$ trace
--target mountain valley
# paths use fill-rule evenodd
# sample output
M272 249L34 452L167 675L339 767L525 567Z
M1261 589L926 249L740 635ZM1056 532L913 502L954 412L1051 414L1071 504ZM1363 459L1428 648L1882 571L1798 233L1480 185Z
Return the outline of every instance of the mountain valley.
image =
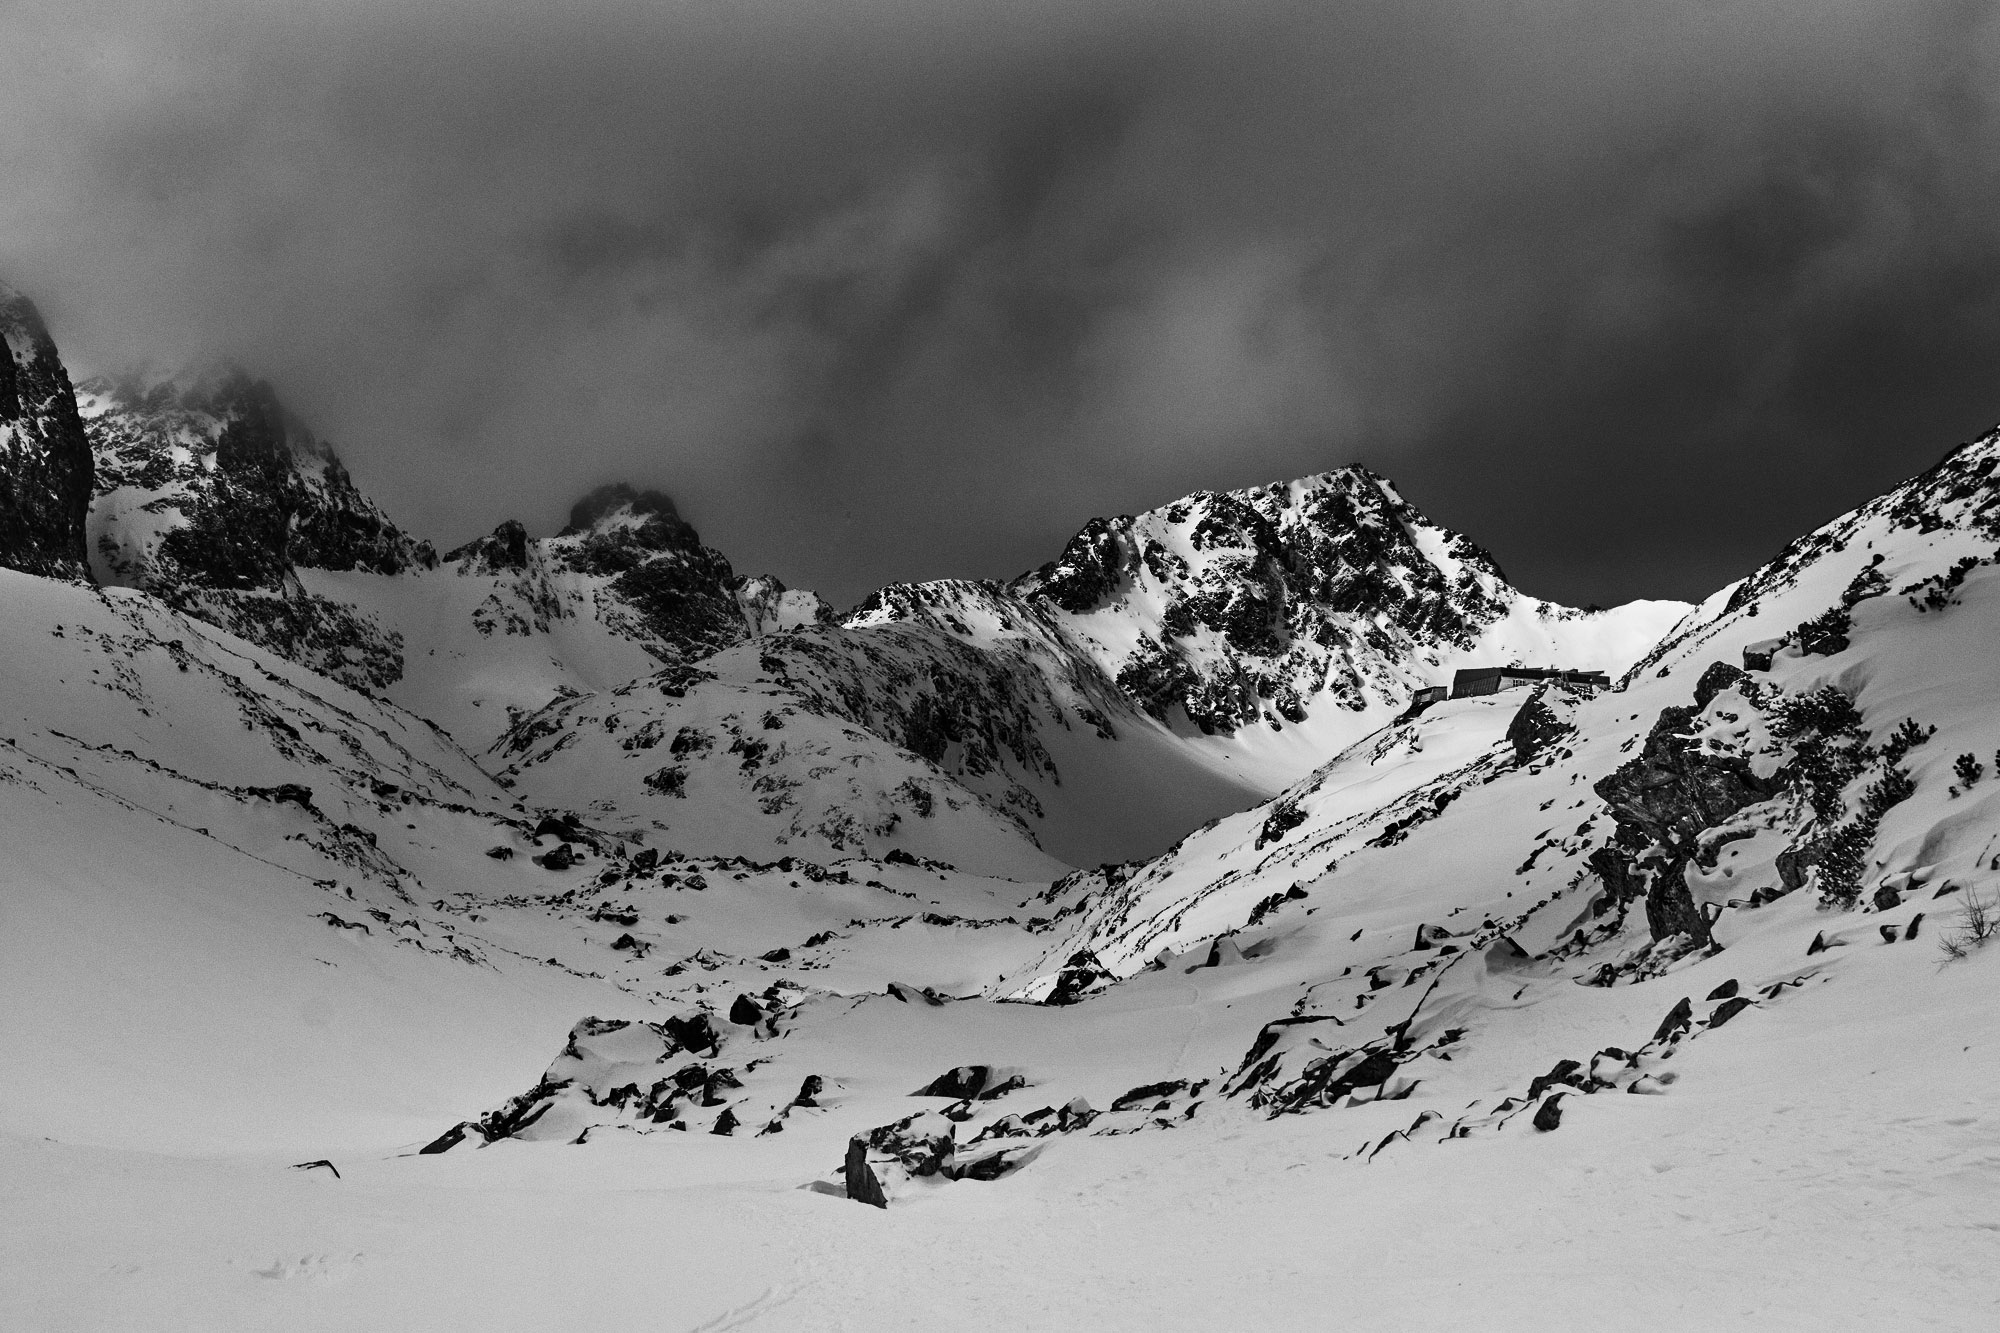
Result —
M0 1021L15 1072L0 1091L0 1322L10 1327L570 1327L612 1319L673 1328L1315 1327L1354 1319L1396 1327L1982 1327L1999 1301L2000 1015L2000 654L2000 431L1814 531L1706 600L1577 610L1527 596L1469 539L1432 524L1379 475L1357 466L1088 522L1051 562L1010 580L891 584L844 612L769 575L739 575L658 489L586 483L564 529L536 537L514 519L451 551L402 530L270 387L228 366L73 380L32 304L0 288ZM1571 675L1475 694L1458 673L1492 666Z

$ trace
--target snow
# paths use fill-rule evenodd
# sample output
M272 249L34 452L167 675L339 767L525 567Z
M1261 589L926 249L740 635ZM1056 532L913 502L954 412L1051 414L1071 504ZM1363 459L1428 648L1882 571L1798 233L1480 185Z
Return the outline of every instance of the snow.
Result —
M1518 598L1467 648L1396 668L1423 680L1481 654L1547 652L1576 667L1639 660L1624 685L1565 708L1574 727L1522 763L1506 735L1527 692L1443 702L1408 722L1196 738L1114 703L1077 666L1089 627L968 586L921 585L879 616L798 625L663 673L593 616L594 587L550 571L303 575L404 635L410 663L383 698L348 689L127 589L88 590L0 572L0 1044L12 1058L0 1105L0 1328L848 1327L1983 1328L2000 1319L2000 948L1943 956L1970 903L2000 898L2000 762L1965 790L1952 761L2000 751L2000 566L1974 564L1935 607L1918 592L1993 549L1983 489L1863 508L1704 606L1582 617ZM1685 733L1771 777L1791 758L1776 703L1831 685L1850 696L1877 747L1907 718L1938 730L1902 759L1916 791L1882 812L1855 910L1826 908L1811 886L1751 905L1808 815L1790 796L1749 804L1709 830L1688 885L1717 912L1715 953L1656 950L1639 912L1610 908L1588 859L1612 834L1596 784L1634 756L1666 708L1686 708ZM888 1207L841 1198L848 1141L921 1113L964 1153L1006 1147L1020 1164L991 1182L897 1171L876 1146ZM1885 590L1853 598L1847 647L1811 656L1794 645L1692 709L1703 672L1840 604L1878 555ZM913 1091L970 1063L1020 1071L1025 1086L961 1105ZM521 1134L417 1150L520 1099L549 1105ZM677 1129L619 1095L699 1066L706 1092L674 1102ZM715 733L712 753L684 747L684 796L649 787L685 727ZM1391 1070L1315 1100L1313 1078L1374 1061ZM836 840L825 821L895 815L898 833ZM481 634L477 610L497 596L529 629ZM1150 859L1070 873L1120 837ZM935 736L907 730L939 698L964 706ZM699 1009L713 1048L662 1038ZM1079 973L1078 1004L1027 1004ZM541 576L564 613L531 623ZM1425 536L1432 559L1470 569L1455 547ZM1982 479L1997 443L1959 460ZM1096 1118L1055 1128L1080 1097Z

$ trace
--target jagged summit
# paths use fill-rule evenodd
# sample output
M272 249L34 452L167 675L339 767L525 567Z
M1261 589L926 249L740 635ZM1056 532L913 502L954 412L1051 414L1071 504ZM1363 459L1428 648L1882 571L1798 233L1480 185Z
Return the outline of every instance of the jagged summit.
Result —
M1621 670L1687 610L1680 603L1642 602L1599 614L1529 598L1510 586L1493 558L1469 540L1428 520L1382 477L1358 465L1234 492L1201 491L1139 515L1094 519L1071 540L1058 558L1004 585L916 584L884 589L855 609L847 623L871 624L898 617L969 623L971 603L1013 602L1012 615L1050 627L1094 661L1136 705L1163 723L1207 735L1244 736L1249 728L1278 733L1311 722L1322 754L1367 733L1405 706L1415 688L1449 681L1452 666L1502 663Z
M1025 595L1043 595L1066 611L1079 614L1094 610L1116 595L1120 583L1144 569L1167 583L1166 571L1183 572L1166 555L1168 536L1181 536L1193 550L1233 554L1245 572L1290 574L1301 582L1298 593L1336 605L1374 601L1393 607L1425 591L1445 592L1441 577L1471 574L1504 586L1506 578L1490 555L1464 537L1430 522L1403 498L1386 478L1360 465L1228 492L1200 491L1139 515L1090 521L1057 558L1011 584ZM1379 580L1393 571L1417 579L1418 586ZM1246 623L1232 627L1248 642L1257 639L1256 626ZM1362 571L1376 573L1378 581L1367 580Z
M272 385L229 363L204 362L167 374L146 367L86 380L76 388L77 405L97 466L88 522L91 565L100 583L143 589L181 609L357 688L380 689L400 677L403 668L400 638L348 604L313 593L301 582L304 570L395 574L436 565L432 546L407 534L355 485L336 452L281 403Z
M636 491L630 484L620 482L600 486L578 501L571 509L568 525L559 536L581 536L616 530L628 530L633 541L659 550L697 546L701 541L696 530L682 519L672 499L659 490Z
M0 281L0 564L32 574L88 582L90 574L85 542L85 518L91 495L93 464L67 371L40 315L29 299Z
M87 380L77 388L80 411L97 458L96 497L92 518L93 553L100 578L174 597L191 588L278 590L295 567L392 573L436 561L429 544L410 537L356 487L336 453L280 402L273 386L232 365L205 365L169 377L141 371Z

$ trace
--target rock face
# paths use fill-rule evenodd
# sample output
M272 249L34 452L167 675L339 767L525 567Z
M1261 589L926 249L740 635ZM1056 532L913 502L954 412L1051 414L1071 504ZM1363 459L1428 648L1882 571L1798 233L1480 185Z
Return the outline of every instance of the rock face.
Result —
M491 535L450 551L444 557L446 561L472 567L483 567L485 572L494 573L525 570L528 563L528 540L525 528L519 521L510 519L497 526Z
M404 632L445 628L398 622L397 596L299 576L309 571L419 577L435 572L491 579L494 591L471 610L472 628L483 636L548 634L562 621L595 620L603 636L635 643L662 663L693 660L763 633L831 621L831 609L813 594L791 591L776 579L740 579L721 554L705 546L664 494L618 485L600 487L575 504L563 533L536 541L513 519L439 560L430 544L407 535L355 485L336 454L280 403L271 387L231 367L168 376L140 372L94 379L79 387L77 407L96 471L88 528L89 559L102 582L142 588L187 611L356 688L382 690L402 680L407 664Z
M90 578L84 527L92 491L93 460L67 370L35 307L27 298L0 282L0 565L42 576L84 582Z
M390 574L436 561L428 546L407 536L355 486L336 454L280 404L271 386L230 367L162 380L138 375L88 380L79 388L80 406L97 462L98 521L93 525L95 553L110 580L171 592L184 587L278 590L294 567Z
M880 1183L867 1160L868 1144L866 1138L857 1136L850 1140L843 1166L844 1181L848 1198L858 1202L886 1209L887 1201Z
M611 590L626 602L639 630L656 643L672 645L679 657L691 660L743 640L748 634L731 592L735 574L721 553L702 545L695 529L680 518L670 498L656 491L635 492L629 485L617 484L598 488L573 507L569 525L557 536L563 564L578 573L612 577Z
M336 454L281 405L271 387L234 368L221 368L174 378L133 374L87 381L78 389L82 421L97 463L89 526L93 567L103 582L141 588L188 612L357 688L382 688L402 673L401 639L353 607L307 592L296 578L299 568L393 574L437 563L430 545L407 536L354 484Z
M1663 709L1638 756L1595 784L1595 793L1607 802L1617 823L1651 845L1653 864L1645 893L1648 926L1655 941L1679 934L1704 945L1710 938L1709 926L1687 886L1684 872L1696 854L1696 837L1744 807L1778 792L1780 782L1759 777L1741 755L1712 753L1701 742L1693 723L1698 710L1683 708ZM1618 874L1631 877L1630 859Z
M1530 602L1509 586L1491 558L1470 541L1427 522L1387 481L1363 468L1349 468L1285 483L1228 493L1204 492L1142 515L1091 521L1056 560L1008 585L1010 593L1055 612L1090 645L1101 666L1137 704L1163 721L1180 713L1203 733L1229 732L1259 721L1276 728L1303 721L1318 698L1358 713L1374 703L1404 704L1416 679L1404 668L1427 649L1471 649L1482 631L1525 602L1540 616L1575 618L1585 613Z
M1577 704L1589 696L1589 691L1557 682L1550 682L1536 686L1510 723L1505 737L1514 750L1517 763L1525 765L1560 742L1574 731L1573 719Z
M598 487L572 507L569 524L554 538L531 544L517 522L504 523L492 536L449 552L447 562L483 565L488 571L529 568L532 546L552 569L610 580L598 602L599 614L614 631L643 643L653 656L668 664L691 662L755 637L797 627L832 623L832 609L815 594L791 590L773 577L738 577L724 554L706 545L665 494L620 483Z

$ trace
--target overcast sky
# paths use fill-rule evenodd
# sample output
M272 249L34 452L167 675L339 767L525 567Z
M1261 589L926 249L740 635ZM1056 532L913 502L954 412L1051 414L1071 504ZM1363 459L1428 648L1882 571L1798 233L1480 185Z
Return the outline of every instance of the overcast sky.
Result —
M1390 475L1417 505L1491 549L1519 587L1571 603L1703 594L2000 419L2000 169L1993 101L2000 42L1991 4L1858 0L1389 1L567 0L563 3L0 0L0 272L37 298L71 360L87 368L225 354L270 377L400 522L447 545L514 515L550 532L585 488L610 478L663 488L743 572L774 572L845 605L882 581L949 575L1005 577L1048 559L1087 518L1360 461Z

